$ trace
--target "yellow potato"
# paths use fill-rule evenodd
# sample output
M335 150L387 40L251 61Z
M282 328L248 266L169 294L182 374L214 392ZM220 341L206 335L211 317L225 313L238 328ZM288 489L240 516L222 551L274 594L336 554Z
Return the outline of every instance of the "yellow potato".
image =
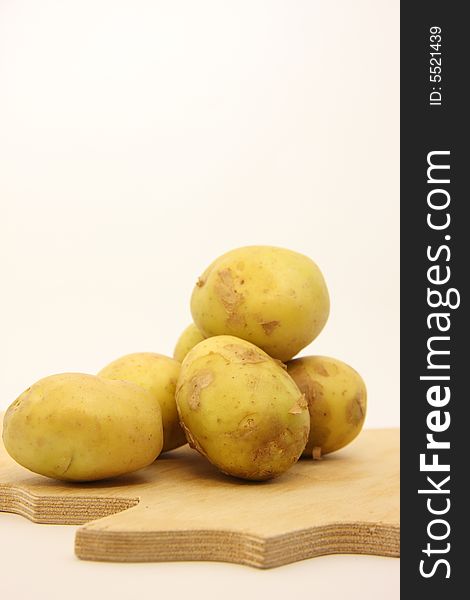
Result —
M155 353L143 352L126 355L112 362L99 372L98 376L108 379L128 381L147 389L160 404L164 439L162 453L186 444L187 440L179 422L175 399L176 384L180 369L180 363L174 359Z
M160 406L150 393L142 388L128 382L108 381L95 376L78 373L66 373L51 376L41 379L23 393L9 408L4 417L3 438L7 451L21 465L34 472L61 480L80 481L89 481L107 478L135 471L152 463L161 451L163 439Z
M280 475L296 462L303 450L307 441L310 421L307 405L297 386L278 362L249 342L230 336L217 336L202 341L189 352L183 362L177 387L177 406L189 443L224 473L246 479L263 480Z
M332 358L320 356L309 356L293 360L287 363L287 370L305 396L309 407L311 422L309 440L302 455L317 458L324 454L331 453L349 444L361 431L365 418L366 412L367 394L364 382L359 374L353 369L342 361Z
M197 344L205 338L199 330L194 324L190 324L182 333L179 338L175 347L173 355L177 361L182 362L189 351Z
M191 300L191 311L195 323L205 337L228 334L250 341L267 352L270 356L285 361L293 357L303 348L316 338L326 323L329 313L329 295L322 273L311 259L303 255L286 249L267 246L251 246L233 250L216 259L200 277L194 289Z

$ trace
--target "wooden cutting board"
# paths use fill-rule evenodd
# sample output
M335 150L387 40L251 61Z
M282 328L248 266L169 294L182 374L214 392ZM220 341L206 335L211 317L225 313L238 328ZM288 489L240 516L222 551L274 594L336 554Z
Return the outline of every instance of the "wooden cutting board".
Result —
M87 524L77 530L74 550L80 559L104 561L156 561L199 560L228 561L263 568L273 567L320 555L335 553L354 553L399 557L399 430L365 430L348 448L317 461L302 460L280 478L261 483L241 481L221 474L195 451L186 446L161 456L154 464L134 474L107 481L84 484L67 484L33 474L15 463L0 445L0 510L20 514L37 523Z

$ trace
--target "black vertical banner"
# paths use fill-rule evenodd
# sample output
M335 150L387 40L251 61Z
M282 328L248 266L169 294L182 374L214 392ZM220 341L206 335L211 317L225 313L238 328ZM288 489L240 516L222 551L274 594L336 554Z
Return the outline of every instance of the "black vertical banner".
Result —
M401 349L401 430L402 452L401 522L402 598L451 599L468 596L466 579L470 572L465 541L470 532L470 498L467 483L470 466L468 406L470 402L470 386L463 380L470 375L470 350L468 321L466 311L470 273L469 193L464 182L470 171L470 155L467 149L469 133L469 103L466 97L469 82L470 34L464 12L468 7L465 2L419 1L401 3Z

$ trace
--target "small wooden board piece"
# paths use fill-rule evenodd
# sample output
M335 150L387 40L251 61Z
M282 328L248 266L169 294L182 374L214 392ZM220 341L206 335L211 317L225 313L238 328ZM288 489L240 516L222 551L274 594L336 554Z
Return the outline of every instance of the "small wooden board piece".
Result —
M389 430L365 430L351 446L320 461L301 460L282 477L266 482L247 482L224 476L188 446L161 456L153 465L136 473L109 481L84 484L66 484L33 474L17 465L0 446L0 510L18 513L38 523L87 524L77 530L75 548L78 558L90 560L131 562L140 561L207 560L235 562L262 568L273 567L320 555L335 553L354 553L399 557L399 431Z

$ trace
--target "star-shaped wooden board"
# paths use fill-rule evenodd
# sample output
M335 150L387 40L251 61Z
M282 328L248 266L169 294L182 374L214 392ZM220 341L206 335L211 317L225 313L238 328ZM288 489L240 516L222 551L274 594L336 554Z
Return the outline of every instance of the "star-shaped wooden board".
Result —
M76 533L75 550L78 557L85 560L130 562L191 560L228 561L263 568L269 568L320 555L336 553L355 553L399 557L399 431L395 429L365 430L350 446L319 461L302 459L281 477L267 482L247 482L223 475L195 451L187 446L161 456L150 466L136 473L111 480L82 484L63 483L34 474L14 463L0 443L0 510L20 514L36 523L81 524Z

